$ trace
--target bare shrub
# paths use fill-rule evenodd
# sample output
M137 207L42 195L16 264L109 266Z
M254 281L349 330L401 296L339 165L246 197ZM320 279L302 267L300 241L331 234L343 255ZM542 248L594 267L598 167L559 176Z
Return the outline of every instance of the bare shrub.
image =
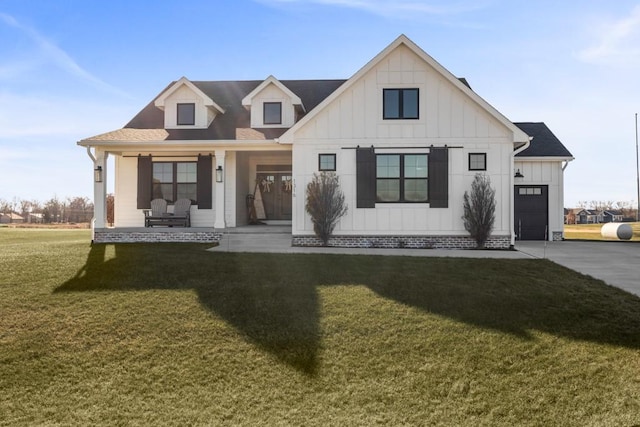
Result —
M324 246L328 246L328 242L339 219L346 214L348 209L345 203L344 195L340 189L338 176L332 172L322 172L318 174L314 174L312 181L307 185L306 196L306 211L311 217L316 236L322 240Z
M491 186L490 178L482 174L476 174L475 178L471 186L471 193L465 191L463 207L464 211L463 219L465 228L476 242L478 248L483 248L485 244L492 232L495 219L495 210L496 206L495 191Z

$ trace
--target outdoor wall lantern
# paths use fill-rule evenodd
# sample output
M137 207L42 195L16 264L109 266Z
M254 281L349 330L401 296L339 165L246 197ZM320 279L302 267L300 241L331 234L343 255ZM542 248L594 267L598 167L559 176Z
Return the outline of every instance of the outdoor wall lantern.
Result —
M520 172L519 168L515 173L514 177L517 178L524 178L524 175Z
M221 165L219 165L216 170L216 182L220 183L223 182L223 169Z
M103 181L103 174L102 166L97 166L94 171L94 179L96 183L99 183Z

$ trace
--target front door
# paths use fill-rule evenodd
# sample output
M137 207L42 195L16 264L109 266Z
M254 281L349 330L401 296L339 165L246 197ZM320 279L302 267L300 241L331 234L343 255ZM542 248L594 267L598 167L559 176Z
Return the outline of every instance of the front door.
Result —
M289 172L260 172L256 175L267 220L292 220L292 174Z

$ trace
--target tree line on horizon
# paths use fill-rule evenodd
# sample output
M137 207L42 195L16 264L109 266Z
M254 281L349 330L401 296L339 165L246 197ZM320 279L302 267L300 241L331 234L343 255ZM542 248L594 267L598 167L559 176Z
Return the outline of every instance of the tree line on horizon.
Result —
M28 200L15 197L11 200L7 200L0 198L0 213L4 214L6 219L2 222L44 223L46 224L61 223L85 223L90 222L94 214L94 203L87 197L76 196L63 199L54 196L43 202L36 200ZM13 216L19 215L19 219Z

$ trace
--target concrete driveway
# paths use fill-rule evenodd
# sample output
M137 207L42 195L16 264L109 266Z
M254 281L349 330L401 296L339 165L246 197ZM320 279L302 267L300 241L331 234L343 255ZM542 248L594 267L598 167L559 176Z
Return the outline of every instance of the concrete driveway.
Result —
M523 253L539 258L545 258L579 272L593 277L631 293L640 296L640 244L633 242L584 242L572 241L550 242L532 241L523 241L516 244L516 249Z

